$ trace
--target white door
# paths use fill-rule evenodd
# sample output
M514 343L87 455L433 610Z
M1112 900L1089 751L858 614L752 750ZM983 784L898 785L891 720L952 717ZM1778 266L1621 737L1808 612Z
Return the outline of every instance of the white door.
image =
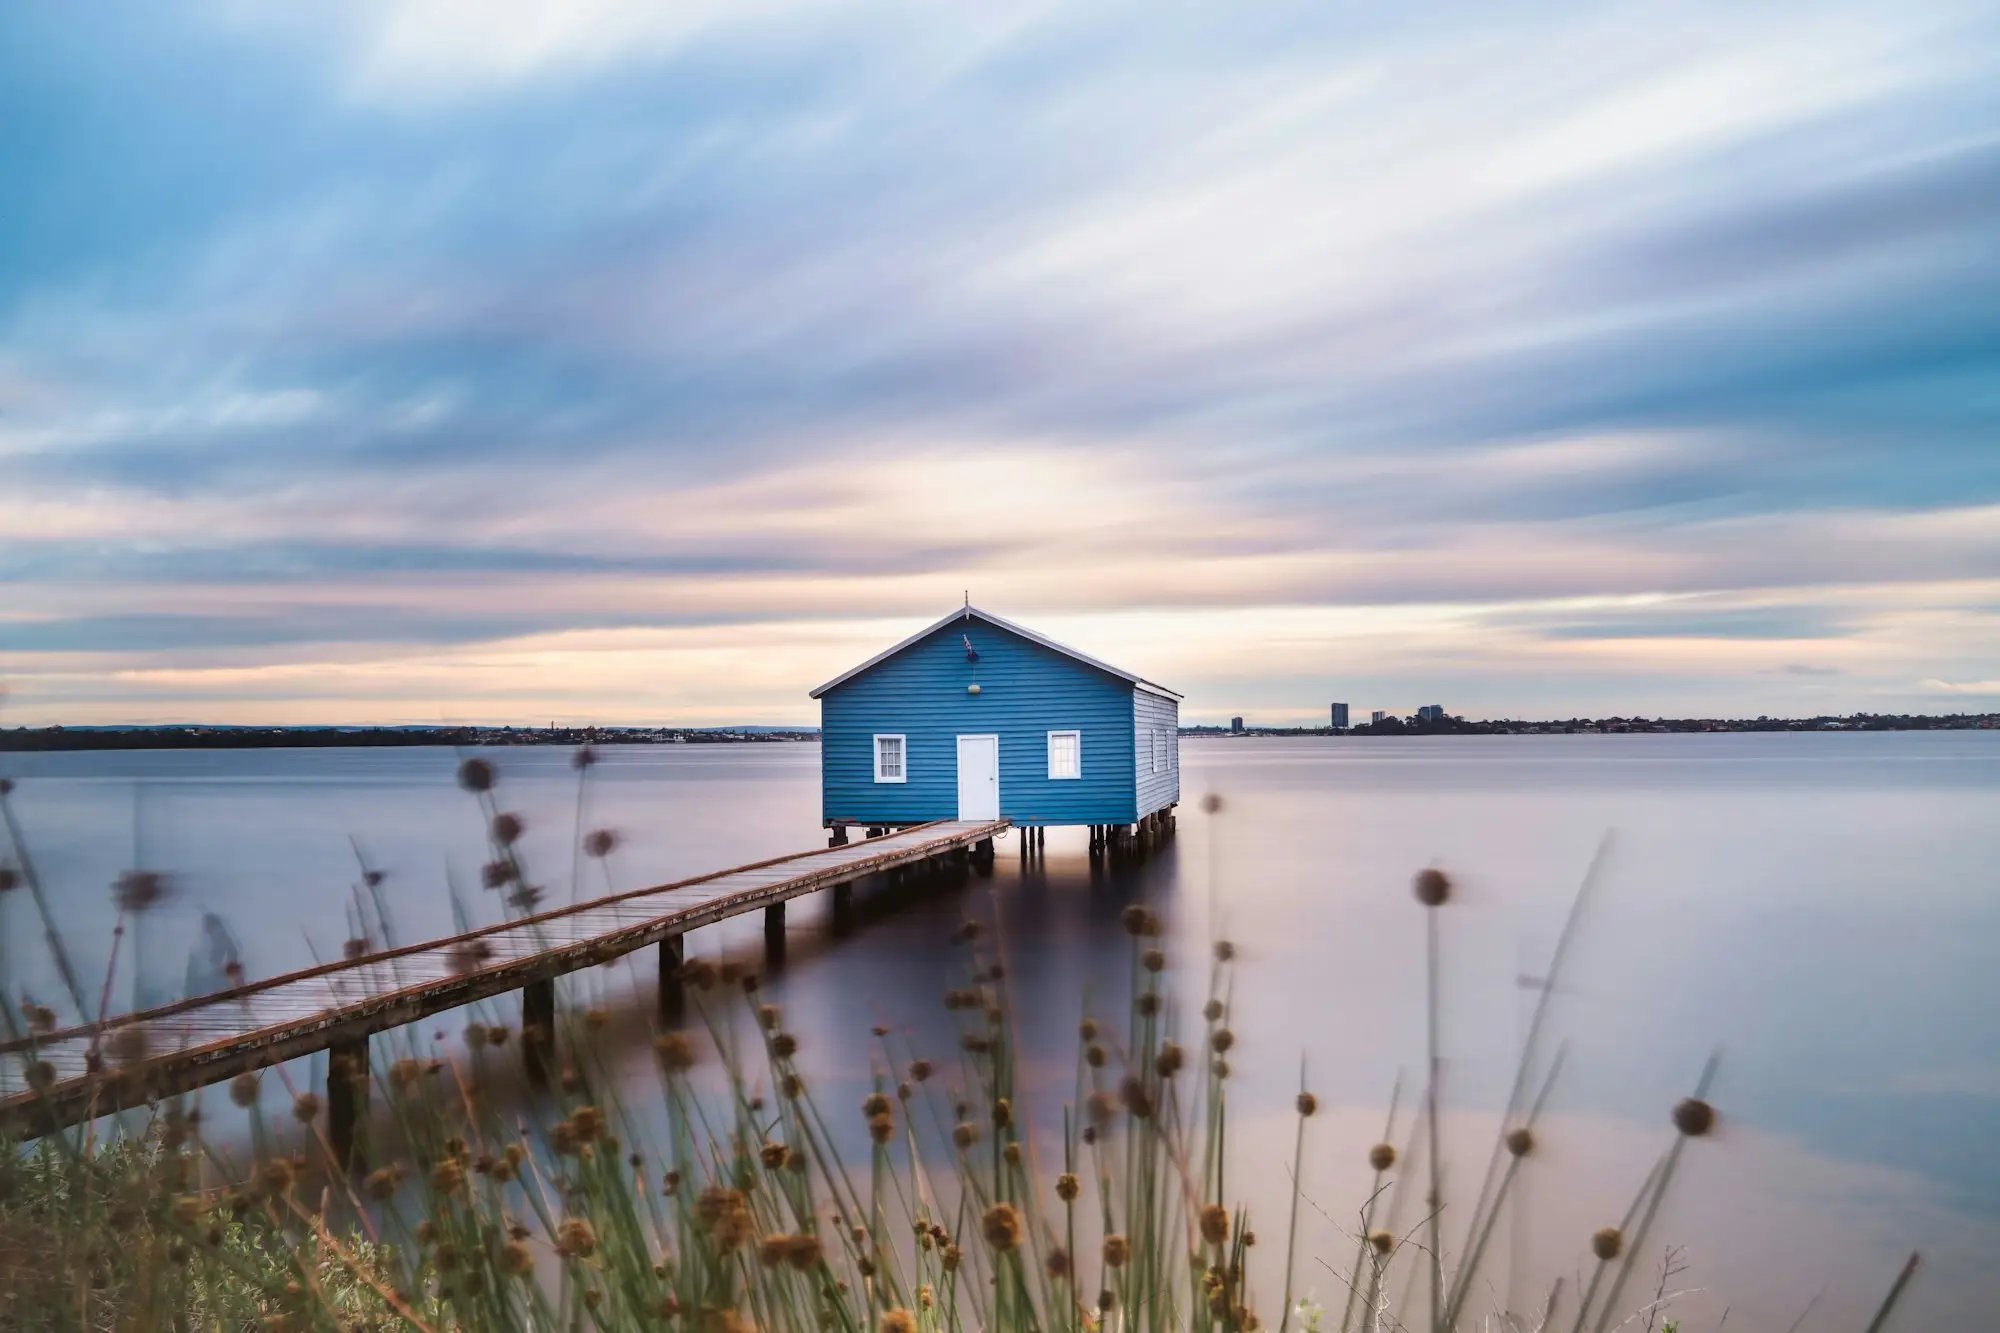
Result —
M969 821L997 819L999 814L997 744L997 735L961 735L957 737L958 820Z

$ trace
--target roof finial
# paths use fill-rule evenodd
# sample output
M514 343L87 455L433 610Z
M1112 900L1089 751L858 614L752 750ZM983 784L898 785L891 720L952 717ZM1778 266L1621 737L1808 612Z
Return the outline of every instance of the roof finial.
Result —
M969 610L969 588L964 591L964 605L965 609Z

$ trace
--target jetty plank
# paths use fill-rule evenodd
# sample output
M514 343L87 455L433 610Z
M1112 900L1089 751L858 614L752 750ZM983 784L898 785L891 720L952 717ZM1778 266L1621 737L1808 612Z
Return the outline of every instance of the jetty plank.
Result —
M320 966L106 1021L0 1043L0 1131L33 1134L235 1077L272 1063L351 1043L381 1031L598 964L723 919L780 905L793 897L990 842L1010 821L989 821L940 821L682 881L612 895L451 937Z

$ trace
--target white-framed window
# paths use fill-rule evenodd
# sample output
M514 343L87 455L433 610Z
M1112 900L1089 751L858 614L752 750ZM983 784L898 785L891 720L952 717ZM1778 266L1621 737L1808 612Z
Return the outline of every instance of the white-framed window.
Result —
M1152 732L1152 773L1157 774L1167 771L1169 751L1167 732L1162 728L1154 728Z
M906 736L902 734L876 734L873 738L874 770L874 781L878 783L903 783L907 781L907 765Z
M1057 730L1047 732L1047 774L1050 779L1081 779L1081 732L1076 730Z

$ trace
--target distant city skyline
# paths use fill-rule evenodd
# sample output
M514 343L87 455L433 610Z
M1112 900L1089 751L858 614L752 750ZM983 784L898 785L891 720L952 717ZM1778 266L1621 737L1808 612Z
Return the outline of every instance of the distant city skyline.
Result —
M1333 697L1401 715L1440 699L1464 717L1945 712L2000 707L2000 192L2000 9L1948 0L1600 7L1295 8L678 6L611 0L537 8L411 0L393 5L129 5L110 23L44 4L0 13L0 723L811 723L810 687L972 600L1182 692L1188 720L1322 725Z

